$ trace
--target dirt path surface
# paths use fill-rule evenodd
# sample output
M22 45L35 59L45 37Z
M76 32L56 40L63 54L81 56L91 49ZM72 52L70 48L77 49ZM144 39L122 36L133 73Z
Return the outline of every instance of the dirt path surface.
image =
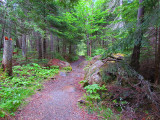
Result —
M21 110L19 110L16 114L15 119L18 120L98 120L98 119L95 115L89 114L85 111L84 110L79 108L77 104L77 101L82 97L84 92L78 83L79 81L83 80L84 76L83 68L78 68L79 63L83 61L83 57L79 57L81 58L77 61L71 64L73 69L67 76L63 75L58 75L55 80L51 80L45 83L44 85L44 89L40 92L37 93L30 98L30 101L28 105Z

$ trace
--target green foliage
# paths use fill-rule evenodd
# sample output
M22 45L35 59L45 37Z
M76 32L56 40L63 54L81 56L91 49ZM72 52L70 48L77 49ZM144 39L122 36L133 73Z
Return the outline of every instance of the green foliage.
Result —
M31 63L33 64L29 64L21 66L14 66L13 69L13 73L14 73L12 77L4 76L0 76L0 85L1 83L0 90L0 116L3 117L8 114L13 115L16 110L24 101L23 100L34 93L35 90L38 89L42 88L42 84L43 80L48 78L58 73L59 69L57 67L51 68L53 69L48 69L39 65L35 63Z
M65 67L62 69L68 72L72 71L72 67L70 66L66 66L68 67Z
M87 80L83 80L78 83L81 84L88 82Z
M106 120L121 120L121 114L115 114L112 109L105 106L101 104L100 103L96 109L95 107L95 111L99 112L98 113L98 116L104 116L102 117Z
M66 61L62 55L60 53L56 52L57 53L53 53L53 58L60 59L58 60Z
M87 56L85 56L85 58L87 61L91 61L93 57Z
M79 58L79 56L74 56L74 54L71 58L71 61L77 61Z
M87 101L85 105L86 105L86 107L90 113L91 112L95 111L99 114L97 115L104 118L103 119L111 120L116 119L116 120L120 120L120 116L122 115L116 114L114 113L111 108L107 107L101 103L105 102L104 101L100 102L102 100L101 94L102 96L102 94L107 92L106 86L104 84L102 87L97 84L92 84L94 85L89 85L85 87L87 94L83 96L85 97ZM82 83L84 82L86 81L82 81ZM99 102L97 102L98 100Z
M102 48L97 48L99 49L94 49L93 54L92 52L92 56L100 55L104 54L106 50Z
M99 95L98 91L103 90L107 90L105 85L102 86L102 87L97 84L92 84L94 85L89 85L84 88L85 90L86 88L87 95L88 93L87 100L96 100L100 99L100 93Z

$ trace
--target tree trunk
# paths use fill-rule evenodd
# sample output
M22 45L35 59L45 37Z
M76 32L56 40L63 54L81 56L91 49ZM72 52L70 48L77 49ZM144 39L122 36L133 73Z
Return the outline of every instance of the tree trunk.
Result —
M90 48L89 52L89 56L91 56L92 52L92 41L90 39L89 47L90 45L89 50Z
M157 28L156 31L156 41L155 46L156 44L155 51L155 84L158 85L159 83L160 75L159 70L160 72L160 53L159 55L160 51L160 26L159 29L159 38L157 43Z
M20 47L21 50L22 48L22 36L20 36L18 40Z
M69 47L69 55L73 54L72 53L72 46L70 42Z
M46 56L46 37L44 37L43 40L43 57L45 60Z
M19 48L20 50L21 47L17 36L16 41L16 48Z
M34 47L34 43L32 39L29 39L30 47L28 46L30 50L30 51L34 51L35 50ZM33 34L33 38L35 38L34 33Z
M124 25L125 24L121 21L119 24L119 28L122 28ZM123 4L123 0L120 0L120 6L124 5ZM122 15L120 15L119 19L122 20ZM122 11L121 10L121 12L122 12Z
M0 52L3 47L3 41L5 29L5 24L6 26L5 22L2 30L2 33L0 45Z
M42 59L42 45L41 36L37 33L36 32L37 40L37 47L38 55L38 59Z
M76 54L77 46L78 45L74 45L73 54L76 55L77 53Z
M26 57L26 35L24 33L22 36L22 55L25 59Z
M63 57L65 57L66 53L66 44L63 40Z
M42 53L44 60L46 57L46 35L47 37L46 33L47 35L46 31L47 33L46 26L44 26L44 32L45 30L43 41L43 55ZM48 22L46 20L46 0L44 0L44 7L43 5L44 9L43 7L44 11L43 16L44 23Z
M59 38L57 36L57 52L60 53L60 47Z
M144 8L141 4L138 10L138 14L137 19L138 19L137 28L138 26L137 35L137 39L136 39L132 55L131 60L131 64L130 62L131 67L135 69L137 72L139 69L140 65L139 61L140 57L140 53L141 43L143 35L142 30L141 31L140 25L141 25L143 21L144 12ZM140 4L145 0L139 0L139 4Z
M102 40L102 47L105 48L105 42L106 41Z
M54 43L53 34L51 34L50 37L50 51L53 52L54 52Z
M5 72L10 76L12 76L12 51L13 53L12 46L12 40L4 40L4 47L3 54L2 67Z
M90 48L89 43L90 45L89 41L90 43L89 39L89 35L87 33L87 56L91 55L90 54L90 49L89 46Z

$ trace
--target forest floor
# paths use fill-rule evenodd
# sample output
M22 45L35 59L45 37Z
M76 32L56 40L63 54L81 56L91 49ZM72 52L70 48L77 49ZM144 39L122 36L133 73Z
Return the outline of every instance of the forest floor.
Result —
M10 119L12 120L61 120L98 120L97 116L94 114L90 114L82 108L79 108L78 104L78 100L83 96L84 90L80 87L79 82L80 81L84 79L84 73L83 68L79 68L78 66L84 59L83 57L79 57L81 58L77 61L73 63L71 63L72 68L72 72L66 74L64 73L58 75L53 79L44 83L44 89L38 92L34 95L26 100L27 101L29 102L26 106L18 110L17 111L15 117Z

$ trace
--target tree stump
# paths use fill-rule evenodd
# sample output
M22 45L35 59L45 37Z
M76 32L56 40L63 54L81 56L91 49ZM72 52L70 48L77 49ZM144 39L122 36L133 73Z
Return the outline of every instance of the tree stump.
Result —
M4 43L3 58L2 63L2 67L4 72L5 72L10 76L12 76L12 53L13 55L12 51L13 53L12 48L12 39L11 38L9 39L6 37L5 36Z

